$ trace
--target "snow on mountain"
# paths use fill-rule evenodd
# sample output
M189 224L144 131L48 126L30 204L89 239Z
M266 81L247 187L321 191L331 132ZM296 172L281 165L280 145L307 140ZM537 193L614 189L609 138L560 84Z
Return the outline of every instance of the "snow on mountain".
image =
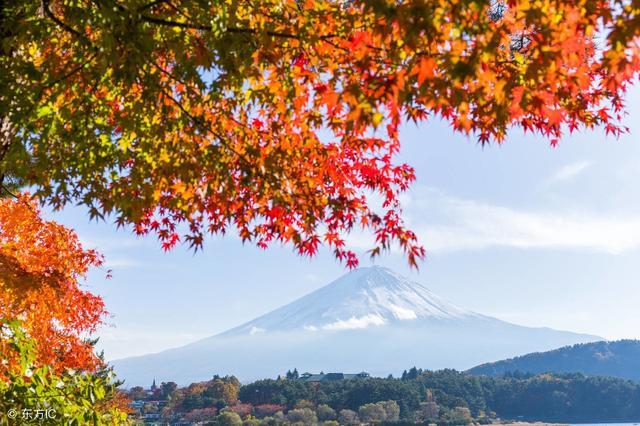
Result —
M572 344L602 340L598 337L548 329L523 327L469 311L439 297L422 285L411 281L386 268L371 267L354 270L326 286L280 308L230 330L185 346L154 354L112 361L119 376L125 378L127 386L148 384L153 378L185 384L209 378L215 374L235 374L242 380L273 377L295 367L303 371L366 371L374 375L396 374L413 366L430 369L447 368L465 369L482 363Z
M401 321L423 319L460 319L481 316L461 308L437 296L421 284L410 281L386 268L374 266L355 270L345 275L326 286L295 301L258 318L221 334L222 336L303 330L309 331L359 329Z

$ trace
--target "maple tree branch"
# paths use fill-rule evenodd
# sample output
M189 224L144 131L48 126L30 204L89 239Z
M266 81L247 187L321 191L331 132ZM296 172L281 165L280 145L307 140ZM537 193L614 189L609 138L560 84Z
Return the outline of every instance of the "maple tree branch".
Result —
M206 31L212 31L213 27L210 25L203 25L167 20L165 19L147 15L142 15L141 18L143 21L160 25L179 28ZM264 34L275 37L300 40L300 35L282 32L267 30ZM231 33L259 34L258 30L251 28L230 27L225 29L226 32ZM333 34L321 37L322 39L334 37Z
M255 173L264 178L266 177L263 173L258 170L254 170L256 165L250 161L242 154L232 147L224 136L213 130L200 119L192 115L182 104L182 103L169 93L163 88L161 88L162 94L170 99L175 104L176 104L183 114L191 120L195 124L206 132L210 133L218 139L221 145L228 149L238 157L238 159L247 165L251 171L251 173ZM173 78L171 74L164 70L170 78ZM157 67L162 70L160 66L154 63L153 64ZM309 194L301 194L305 196ZM234 120L239 124L236 120Z
M15 133L15 131L8 116L0 117L0 167L2 167L1 173L0 184L1 186L4 180L6 169L5 171L2 163L8 153L11 146L13 137Z
M0 175L0 193L4 191L5 192L10 196L13 198L17 199L20 198L3 184L5 176L4 173L1 177Z
M49 82L42 87L44 89L50 88L65 80L69 78L81 70L93 60L97 55L97 53L94 53L88 57L85 61L73 68L58 78L54 80Z
M237 155L239 159L243 161L247 165L252 166L253 164L240 153L230 146L221 135L213 130L209 127L200 119L194 116L183 106L181 102L176 99L169 93L163 88L161 88L162 93L178 106L182 113L186 116L193 122L207 132L211 133L219 139L220 143L232 152Z
M84 68L88 64L97 56L97 51L92 54L82 63L73 68L58 78L51 81L40 87L36 94L33 102L29 109L28 114L29 114L35 109L42 99L46 89L49 89L69 78ZM0 160L2 159L0 156Z
M139 11L137 12L142 12L146 10L150 9L158 5L165 3L169 3L169 0L155 0L145 5L141 6L137 9Z
M143 21L160 25L178 28L199 30L206 31L210 31L214 28L210 25L199 25L181 22L173 21L168 20L147 15L142 15L141 18Z
M326 38L321 38L321 40L337 49L341 50L348 53L350 52L350 50L332 41L329 39L334 37L328 37Z
M191 16L190 16L181 10L172 3L171 0L165 0L167 5L168 6L182 16L187 19L190 20L192 19Z
M172 73L168 71L161 66L159 65L149 56L147 60L148 64L149 63L161 72L173 80L185 86L185 88L186 88L191 91L191 90L190 86Z
M170 94L163 89L162 88L162 93L170 98L188 118L198 126L207 132L212 134L217 137L220 143L232 152L237 155L239 159L252 168L253 164L244 156L233 148L226 142L226 138L208 127L202 120L194 116L186 110L182 104ZM148 59L148 62L161 72L173 80L184 85L189 90L191 90L187 84L183 82L178 78L151 59ZM228 117L238 125L248 130L250 129L243 123L237 120L232 116ZM266 134L263 130L259 133ZM263 177L265 175L259 174Z
M287 33L272 31L266 31L265 33L270 36L282 38L294 39L299 40L300 36L298 35ZM243 28L231 27L226 29L227 32L234 33L239 33L258 34L257 30L249 28Z
M57 17L55 15L50 8L50 0L42 0L41 4L44 14L52 20L56 24L67 32L84 41L89 41L82 34L73 28Z
M140 19L145 22L177 28L190 29L204 31L213 31L213 25L195 24L169 20L144 14L140 14ZM50 0L42 0L42 5L46 15L65 30L91 44L83 35L65 23L54 15L49 7ZM268 30L263 33L270 36L288 39L300 40L301 36L297 34ZM224 32L233 33L260 34L260 31L252 28L227 27ZM140 7L137 11L141 12L157 5L165 3L177 10L171 3L170 0L157 0ZM333 33L319 37L321 40L325 40L336 37ZM116 8L121 11L127 11L126 7L115 3Z

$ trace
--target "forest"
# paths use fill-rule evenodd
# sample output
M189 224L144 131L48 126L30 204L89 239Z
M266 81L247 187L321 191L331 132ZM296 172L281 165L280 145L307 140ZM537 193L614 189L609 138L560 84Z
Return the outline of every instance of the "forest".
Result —
M337 421L341 424L376 423L401 424L432 422L440 424L458 424L472 422L489 423L498 419L510 419L572 423L587 422L627 422L640 420L640 385L623 379L575 374L535 374L512 373L499 377L475 376L454 370L426 371L414 368L404 372L400 378L370 378L308 382L300 378L296 370L276 379L264 379L243 385L233 376L219 377L179 389L175 383L163 383L152 392L136 387L128 391L129 398L138 402L140 419L151 413L170 421L196 421L225 422L230 416L251 424L323 423Z
M542 353L533 353L518 357L491 363L482 364L469 370L472 374L497 376L502 375L510 371L518 371L536 374L547 372L563 373L568 372L579 372L593 376L611 376L640 382L640 340L621 340L619 341L604 341L581 344L565 347Z

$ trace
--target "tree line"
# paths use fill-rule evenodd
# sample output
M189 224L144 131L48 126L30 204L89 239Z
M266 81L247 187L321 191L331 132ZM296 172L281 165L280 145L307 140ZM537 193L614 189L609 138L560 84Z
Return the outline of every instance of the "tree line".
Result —
M511 373L499 377L477 376L453 370L428 371L413 368L396 377L310 382L299 379L292 374L274 379L263 379L242 386L235 377L215 377L210 381L195 383L183 388L163 383L154 395L147 395L141 387L129 390L129 397L163 401L159 412L167 419L184 419L199 415L199 420L215 422L224 414L225 419L235 414L246 423L247 419L258 424L283 424L300 422L310 424L337 421L341 424L380 423L416 423L435 420L440 424L455 424L459 422L488 422L496 418L533 420L559 422L607 422L638 421L640 417L640 384L612 377L591 377L580 374L542 374L538 375Z

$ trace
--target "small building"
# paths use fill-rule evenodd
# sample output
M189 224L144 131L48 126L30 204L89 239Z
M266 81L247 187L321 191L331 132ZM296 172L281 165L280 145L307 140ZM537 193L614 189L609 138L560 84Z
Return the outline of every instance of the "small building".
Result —
M318 374L304 373L300 376L299 380L313 383L324 382L337 381L348 380L365 379L370 377L369 373L363 372L353 374L337 373L322 373Z
M151 387L147 390L145 390L145 393L149 396L153 396L158 390L159 392L159 388L156 384L156 381L154 377Z

